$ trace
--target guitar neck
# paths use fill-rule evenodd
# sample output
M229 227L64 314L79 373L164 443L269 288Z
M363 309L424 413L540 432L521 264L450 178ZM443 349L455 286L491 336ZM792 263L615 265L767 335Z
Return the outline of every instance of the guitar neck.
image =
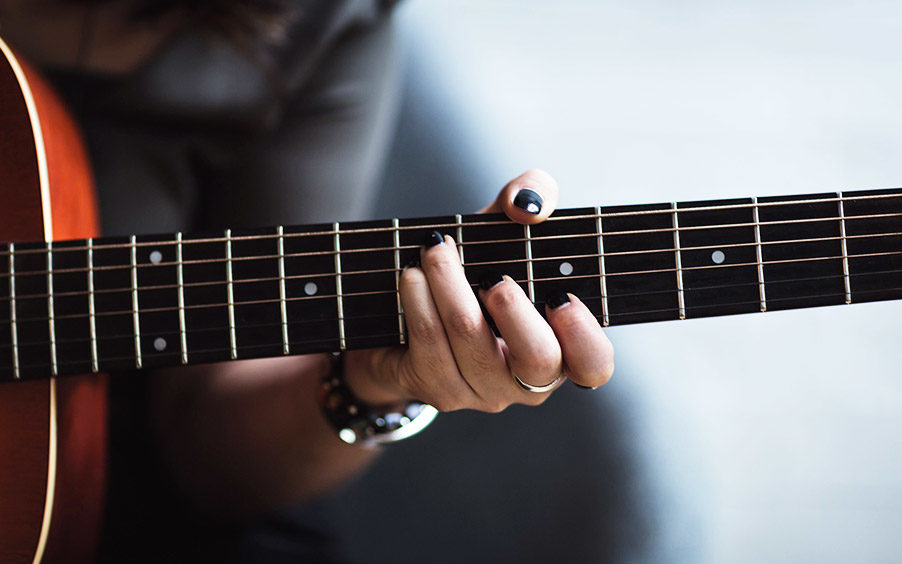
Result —
M543 312L545 295L560 288L579 296L605 326L902 298L902 189L808 195L559 210L541 225L522 226L499 215L471 215L287 227L197 235L140 236L6 245L0 264L0 379L7 380L375 347L406 344L407 335L397 290L401 269L418 252L426 234L434 229L455 237L469 281L475 286L487 270L511 275Z

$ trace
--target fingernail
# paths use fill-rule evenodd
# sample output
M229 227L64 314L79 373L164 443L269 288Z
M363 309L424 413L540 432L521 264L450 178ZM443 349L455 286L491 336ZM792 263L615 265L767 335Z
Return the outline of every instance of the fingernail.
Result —
M442 234L437 231L433 230L427 237L424 245L427 249L443 243L444 243L444 238Z
M404 268L408 268L419 267L421 266L421 263L419 253L416 254L416 255L412 257L410 261L406 264Z
M535 191L528 189L522 189L517 194L513 202L515 206L531 214L537 215L541 212L543 201L542 197Z
M481 288L486 291L493 287L499 283L503 280L503 276L497 272L491 271L486 271L482 276L479 283Z
M593 386L595 387L590 386L586 386L570 381L577 387L584 390L595 390L599 387L597 386Z
M562 290L556 290L549 293L546 297L545 303L552 310L556 309L566 304L570 303L570 299L567 293Z

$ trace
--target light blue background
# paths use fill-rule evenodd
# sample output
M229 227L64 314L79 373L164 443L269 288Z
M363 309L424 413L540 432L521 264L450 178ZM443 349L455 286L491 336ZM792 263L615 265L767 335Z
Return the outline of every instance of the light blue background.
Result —
M466 117L456 125L468 133L483 164L479 173L492 181L485 198L521 170L537 166L549 170L562 185L561 207L831 191L902 185L902 10L897 2L771 1L752 2L654 1L414 0L399 8L401 23L436 75L443 104ZM892 562L902 553L902 359L900 323L902 303L893 302L614 328L608 331L617 348L618 374L603 392L625 404L651 493L647 508L656 522L655 554L665 562Z

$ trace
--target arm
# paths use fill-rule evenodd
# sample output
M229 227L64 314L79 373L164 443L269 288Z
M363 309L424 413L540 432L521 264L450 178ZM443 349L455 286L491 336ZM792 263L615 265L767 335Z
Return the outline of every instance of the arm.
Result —
M485 284L479 296L498 325L502 338L494 337L463 274L453 240L448 236L421 251L421 266L407 268L401 276L401 295L408 322L410 346L349 352L345 361L346 380L360 399L377 405L409 398L424 400L444 411L467 408L496 412L514 403L538 405L552 393L530 393L519 386L511 374L534 386L546 385L561 374L589 388L606 383L613 369L613 349L592 314L575 296L548 312L548 322L541 318L520 288L508 279ZM343 444L322 417L314 395L319 381L331 368L325 354L298 357L237 362L171 371L162 374L152 401L156 434L176 479L199 507L216 515L252 513L315 497L350 479L371 461L375 451ZM548 175L533 171L513 180L486 211L503 211L516 221L535 224L549 216L557 199L557 187ZM512 204L517 193L526 187L540 194L544 202L540 214L530 214Z

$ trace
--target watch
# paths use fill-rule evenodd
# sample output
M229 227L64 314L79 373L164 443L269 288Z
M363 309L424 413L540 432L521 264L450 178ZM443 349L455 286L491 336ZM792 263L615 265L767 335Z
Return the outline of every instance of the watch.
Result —
M372 406L358 399L349 388L342 377L343 367L341 354L334 354L335 364L331 373L324 378L318 391L318 400L326 419L336 430L340 439L348 444L368 447L398 441L420 432L434 420L438 412L433 406L419 401L406 401L384 406Z

